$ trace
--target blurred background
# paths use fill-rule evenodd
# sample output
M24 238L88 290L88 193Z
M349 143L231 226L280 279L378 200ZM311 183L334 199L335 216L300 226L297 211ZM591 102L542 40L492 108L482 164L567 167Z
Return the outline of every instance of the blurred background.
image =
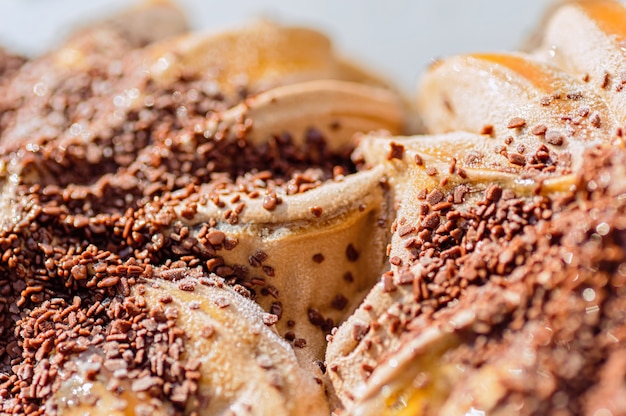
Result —
M194 29L208 28L215 29L236 25L257 17L271 18L282 23L307 25L321 30L331 37L340 52L378 73L410 95L415 88L418 76L434 58L465 52L480 51L501 51L512 50L522 45L538 25L542 15L551 2L546 0L318 0L232 0L219 2L207 0L176 0L185 11ZM0 0L0 44L11 50L35 56L59 44L72 28L85 25L101 16L106 16L139 2L128 0Z

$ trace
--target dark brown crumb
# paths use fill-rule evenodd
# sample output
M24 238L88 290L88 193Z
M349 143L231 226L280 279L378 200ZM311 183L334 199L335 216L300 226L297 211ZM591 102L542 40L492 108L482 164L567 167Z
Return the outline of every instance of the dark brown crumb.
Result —
M353 262L357 261L359 258L359 253L356 249L352 243L349 243L346 249L346 256L348 260L348 261Z
M318 206L314 206L309 208L310 211L314 216L319 218L322 215L323 211L322 207Z
M402 159L404 154L404 147L403 145L392 142L390 145L390 150L388 156L387 154L387 158L388 160L395 159Z
M270 309L270 313L276 316L279 320L281 319L283 314L283 310L282 303L278 301L276 302L272 302Z
M344 310L348 304L349 300L343 295L341 294L337 294L333 299L331 305L334 309L339 310Z
M324 317L317 309L313 308L309 308L307 312L309 321L314 325L316 326L320 326L324 325L325 321Z
M488 135L492 135L494 131L494 129L493 125L484 125L481 130L481 134Z
M318 264L323 262L325 259L325 258L322 253L318 253L314 255L313 256L312 258L314 262L318 263Z

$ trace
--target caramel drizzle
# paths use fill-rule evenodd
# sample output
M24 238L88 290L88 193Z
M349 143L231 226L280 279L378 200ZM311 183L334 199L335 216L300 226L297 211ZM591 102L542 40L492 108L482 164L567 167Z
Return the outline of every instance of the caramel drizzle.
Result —
M471 58L494 63L507 68L517 73L530 82L537 88L547 93L555 92L555 88L559 83L557 78L541 64L530 61L528 58L514 55L502 54L492 54L486 53L484 54L472 54Z
M616 40L622 49L624 49L623 45L626 38L626 25L623 23L626 22L626 8L620 3L616 1L581 1L578 5L587 16L594 21L600 30L609 35L616 36Z

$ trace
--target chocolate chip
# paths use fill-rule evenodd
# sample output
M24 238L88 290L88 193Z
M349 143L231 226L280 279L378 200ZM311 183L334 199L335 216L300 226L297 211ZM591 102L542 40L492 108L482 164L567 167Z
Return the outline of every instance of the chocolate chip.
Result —
M348 304L349 300L345 296L341 294L337 294L333 299L330 306L337 310L344 310L345 308Z
M316 326L321 326L325 323L325 319L323 315L315 308L310 307L307 311L308 318L310 323Z
M356 262L359 258L359 253L356 249L352 243L349 243L346 249L346 255L347 259L351 262Z
M402 159L404 154L404 146L400 144L394 143L396 142L391 142L390 145L390 150L388 156L387 154L387 158L388 160L395 159Z
M319 218L322 214L323 213L323 209L319 206L309 207L310 212L314 215L314 216Z
M322 253L318 253L314 255L313 256L312 258L314 262L318 263L318 264L323 262L325 259L325 258Z

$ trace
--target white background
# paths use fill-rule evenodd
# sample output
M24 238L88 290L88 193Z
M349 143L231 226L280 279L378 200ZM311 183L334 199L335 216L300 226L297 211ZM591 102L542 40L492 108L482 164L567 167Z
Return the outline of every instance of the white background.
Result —
M544 0L304 0L281 1L277 0L177 0L189 16L193 28L220 28L242 23L256 17L269 17L284 23L308 25L322 30L333 39L338 50L380 74L410 95L415 87L417 78L433 58L464 52L481 51L505 51L517 48L538 25L543 12L551 2ZM0 44L12 50L33 55L39 54L61 41L72 28L137 2L128 0L0 0Z

